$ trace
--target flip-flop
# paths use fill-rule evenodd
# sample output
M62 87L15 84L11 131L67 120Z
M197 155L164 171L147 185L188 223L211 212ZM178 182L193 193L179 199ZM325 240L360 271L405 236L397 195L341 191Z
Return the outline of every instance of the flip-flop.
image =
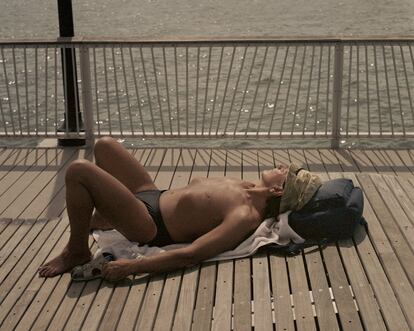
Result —
M113 255L105 252L100 255L94 259L87 263L83 265L77 266L71 271L71 275L72 281L86 281L96 279L102 277L102 269L105 264L111 261L115 260Z

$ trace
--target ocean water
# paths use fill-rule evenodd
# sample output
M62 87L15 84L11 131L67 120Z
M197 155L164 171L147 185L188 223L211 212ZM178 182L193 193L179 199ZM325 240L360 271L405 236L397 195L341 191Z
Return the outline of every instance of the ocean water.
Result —
M361 2L354 0L334 2L318 0L310 2L304 1L266 1L262 0L244 1L226 0L222 1L154 0L140 1L122 0L124 1L90 0L88 1L73 1L76 36L141 38L220 37L295 36L414 36L414 1L409 0L397 1L367 1ZM35 1L16 0L3 3L0 13L0 38L54 38L58 33L57 10L57 0L42 1L41 5ZM377 107L386 111L387 107L396 110L395 119L399 113L399 106L406 108L411 100L408 90L402 94L398 105L396 90L391 86L386 86L385 68L379 68L380 76L378 91L384 96L388 90L394 95L392 106L384 97ZM355 49L346 49L345 54L345 64L353 53L353 68L357 56L362 65L358 70L360 77L365 77L364 65L371 85L367 90L372 89L370 99L375 93L373 63L373 49L365 50L370 57L365 64L363 49L357 54ZM351 118L358 108L366 108L366 101L353 90L358 83L355 72L348 78L346 69L344 75L344 105L351 100ZM276 91L279 77L268 77L252 80L252 89L271 79L271 91ZM303 116L294 104L292 96L291 122L293 127L296 118ZM304 99L307 89L307 85L302 86L301 99L312 111L314 101ZM408 71L407 87L414 86L414 67ZM116 109L116 100L108 98L107 104L102 105L104 109ZM388 58L389 66L392 62L391 49L384 50L383 56ZM231 146L246 146L247 141L232 141ZM228 142L216 139L215 146L227 146ZM291 78L294 83L299 80L299 72L295 72ZM378 110L379 119L374 119L373 125L381 123L381 111ZM149 100L142 99L142 107L148 106ZM330 126L328 119L319 126ZM409 49L405 49L405 58L409 58ZM362 127L368 123L362 119L359 125ZM400 125L398 121L391 119L396 127ZM310 64L306 63L304 69L309 71ZM264 105L273 104L264 98ZM408 113L404 116L414 123ZM106 69L111 73L113 69L109 65ZM175 108L175 118L180 110ZM96 103L106 100L97 98ZM126 109L128 101L124 105L120 107ZM40 121L47 121L46 115ZM244 101L244 93L239 95ZM187 142L187 146L193 146L191 142ZM161 94L161 98L165 100L166 96ZM288 80L284 79L286 88ZM110 91L114 96L116 91ZM39 106L44 107L40 101ZM121 87L119 92L124 92ZM214 100L209 97L209 102Z
M76 35L83 36L150 37L203 36L316 36L399 36L414 35L414 1L410 0L315 0L311 1L301 0L137 0L74 0L73 4ZM0 38L55 37L58 33L57 0L16 0L10 1L2 0L0 14Z

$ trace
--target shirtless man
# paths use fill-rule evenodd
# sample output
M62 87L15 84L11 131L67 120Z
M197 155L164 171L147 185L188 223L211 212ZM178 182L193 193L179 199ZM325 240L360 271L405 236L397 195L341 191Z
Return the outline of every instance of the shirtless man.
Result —
M39 268L39 275L43 277L52 277L70 270L76 266L87 262L92 258L88 245L88 238L92 221L92 227L102 227L107 222L128 239L139 243L160 246L173 243L192 243L183 248L167 251L161 254L137 260L120 259L106 264L103 270L103 277L109 280L118 280L132 274L164 272L195 264L215 256L222 252L233 249L257 228L269 212L269 203L279 199L283 192L282 187L288 172L287 166L280 166L274 169L263 171L260 180L253 182L230 178L194 178L186 187L160 192L142 165L114 139L106 137L98 140L94 150L96 164L80 159L73 162L69 167L66 174L66 192L67 210L70 223L70 237L67 245L59 255ZM277 215L277 210L272 210L273 215Z

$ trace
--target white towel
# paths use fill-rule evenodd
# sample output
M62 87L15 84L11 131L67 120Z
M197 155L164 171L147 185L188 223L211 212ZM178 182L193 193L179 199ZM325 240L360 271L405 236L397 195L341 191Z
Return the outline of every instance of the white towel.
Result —
M272 244L287 245L291 240L295 243L303 243L305 240L292 230L288 223L288 216L290 211L277 216L278 221L276 222L275 218L269 218L263 221L253 234L246 239L234 249L229 251L224 252L208 260L209 261L214 261L238 258L249 256L253 254L261 247L265 245ZM144 256L151 256L166 251L184 247L191 244L174 244L162 247L151 247L147 245L140 246L138 243L129 241L122 234L115 230L106 231L98 230L94 230L93 236L97 242L99 248L95 255L96 256L102 252L108 252L113 254L117 258L135 259Z

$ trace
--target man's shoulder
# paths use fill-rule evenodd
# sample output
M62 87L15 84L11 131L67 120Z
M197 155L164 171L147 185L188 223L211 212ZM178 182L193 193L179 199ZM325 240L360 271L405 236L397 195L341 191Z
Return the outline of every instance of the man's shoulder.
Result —
M245 204L241 205L234 208L228 213L226 218L232 220L233 222L242 223L247 225L251 225L255 226L257 222L261 222L260 215L252 206Z

